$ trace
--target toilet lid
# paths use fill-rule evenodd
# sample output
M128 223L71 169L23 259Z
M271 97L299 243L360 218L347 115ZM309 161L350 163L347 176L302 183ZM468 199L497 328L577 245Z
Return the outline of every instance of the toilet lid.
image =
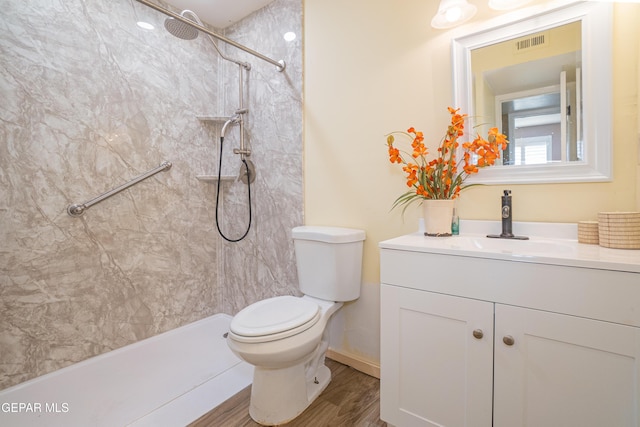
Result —
M281 339L301 332L307 329L317 322L320 316L320 307L312 301L292 296L281 296L259 301L241 310L232 320L230 326L231 332L237 335L247 337L264 337L278 334Z

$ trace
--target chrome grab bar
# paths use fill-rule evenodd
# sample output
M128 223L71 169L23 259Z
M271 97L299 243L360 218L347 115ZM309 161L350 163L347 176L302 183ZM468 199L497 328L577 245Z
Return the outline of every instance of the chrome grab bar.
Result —
M169 170L172 166L172 162L164 161L157 167L133 179L126 183L100 195L99 196L84 203L78 204L72 204L67 207L67 212L70 216L77 217L83 215L86 209L142 181L162 171Z

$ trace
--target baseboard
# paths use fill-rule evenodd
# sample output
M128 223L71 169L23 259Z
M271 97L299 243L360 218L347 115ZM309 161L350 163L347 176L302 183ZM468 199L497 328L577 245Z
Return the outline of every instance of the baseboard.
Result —
M326 356L340 363L350 366L359 371L379 379L380 377L380 368L379 364L376 364L351 354L343 353L331 349L327 349Z

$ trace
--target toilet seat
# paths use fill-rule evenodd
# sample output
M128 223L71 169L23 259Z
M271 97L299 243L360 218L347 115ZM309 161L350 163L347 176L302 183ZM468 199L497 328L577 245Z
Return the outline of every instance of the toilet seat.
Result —
M257 302L240 311L231 321L230 330L233 339L241 342L254 343L273 341L289 337L302 332L308 329L318 322L321 316L321 311L319 305L310 300L291 296L281 296L267 299Z

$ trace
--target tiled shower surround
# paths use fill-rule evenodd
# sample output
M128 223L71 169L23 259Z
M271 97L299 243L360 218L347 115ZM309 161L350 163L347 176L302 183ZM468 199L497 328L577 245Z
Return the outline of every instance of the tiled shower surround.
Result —
M224 35L274 59L287 61L286 71L278 72L273 65L220 42L220 48L228 55L253 65L245 81L246 133L258 177L251 187L253 218L248 238L236 244L221 240L215 226L215 184L199 181L195 176L215 174L217 167L220 124L199 121L197 117L230 115L238 106L238 66L220 59L206 37L187 42L167 34L162 25L165 16L133 0L96 1L92 0L0 0L0 385L0 389L217 313L233 314L246 305L264 297L296 293L296 273L290 229L302 223L302 9L301 0L278 0L224 31ZM224 181L221 226L232 238L241 235L248 221L247 186L237 181ZM174 166L88 209L81 218L67 215L68 204L85 202L159 165L165 159ZM238 127L232 127L225 141L223 174L238 174L241 162L231 151L238 143ZM135 26L136 20L150 20L157 29L148 32ZM294 31L299 36L293 43L282 40L284 31Z

